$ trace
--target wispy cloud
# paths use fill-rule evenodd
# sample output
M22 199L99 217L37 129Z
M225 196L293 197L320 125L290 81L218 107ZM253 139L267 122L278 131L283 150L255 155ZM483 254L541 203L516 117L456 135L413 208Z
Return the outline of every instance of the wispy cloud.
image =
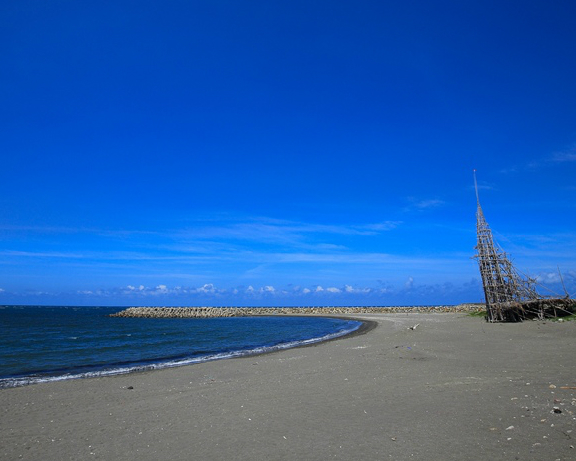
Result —
M263 282L272 276L276 280L291 280L301 282L317 278L329 287L336 281L344 281L348 273L354 274L359 280L411 271L427 272L439 275L449 270L462 273L474 269L469 259L470 254L424 255L411 256L396 254L344 250L324 252L285 251L272 252L251 250L227 253L201 254L154 255L140 254L130 255L122 254L116 256L104 253L100 259L94 255L88 261L73 254L71 258L54 257L50 254L34 253L34 258L44 258L43 264L50 263L55 273L64 274L72 273L100 280L121 276L125 280L142 278L159 282L163 279L171 281L197 281L210 279L251 283ZM2 265L10 264L14 280L28 273L30 255L1 258ZM142 289L147 283L128 283L129 293L148 292L151 288ZM269 283L263 285L275 286Z
M570 233L527 234L509 234L505 237L497 232L494 233L500 244L505 245L505 250L510 252L514 256L532 260L539 259L548 259L550 264L557 264L563 261L574 261L576 258L576 233Z
M31 227L5 226L0 229L21 236L20 240L24 240L26 233L31 232L41 235L50 234L50 237L37 237L37 242L47 242L36 246L33 251L16 248L5 248L1 254L12 257L65 258L72 259L149 260L189 258L192 253L197 259L202 254L221 258L257 247L297 248L307 251L330 251L347 249L338 237L365 237L376 236L396 229L403 222L392 220L371 223L345 224L323 224L266 218L242 217L227 217L217 220L205 218L196 220L193 226L149 232L145 230L123 230L77 229L62 227ZM66 247L72 247L68 238L69 234L75 234L76 249L62 252L63 242L58 243L58 250L54 250L55 235L61 235L61 240L66 239ZM18 242L18 238L10 237L11 241ZM97 248L105 248L105 251L98 252Z
M555 152L549 159L549 161L557 163L576 162L576 144L563 151Z
M534 170L559 164L572 162L576 162L576 144L575 144L563 150L557 151L550 154L546 154L539 158L528 160L526 163L515 165L499 170L500 173L505 174L516 173L525 170Z
M520 167L516 165L512 166L510 166L506 168L502 168L496 171L499 171L497 172L504 175L511 174L518 172L521 169L527 167L527 165L523 167Z
M446 203L445 201L437 198L422 199L418 199L414 197L407 197L409 204L406 208L405 206L405 211L410 211L414 210L419 211L423 211L437 208L445 205Z
M321 234L332 235L346 235L369 236L392 230L400 225L401 221L386 221L375 223L352 225L333 225L297 222L265 218L249 218L242 222L223 222L216 226L204 226L202 222L197 223L194 227L178 232L179 237L202 239L213 239L220 238L243 241L253 241L292 244L302 241L308 236Z
M497 190L497 189L494 184L489 183L484 181L478 181L477 188L478 186L478 190ZM469 185L467 189L471 191L475 190L475 186L473 185Z
M407 283L396 285L382 282L376 286L360 286L352 284L322 286L313 284L306 286L297 285L277 286L269 284L228 287L220 287L212 283L207 283L196 286L170 286L166 284L147 286L143 284L104 289L87 289L70 292L30 291L12 294L23 300L42 296L48 299L73 299L84 304L106 303L108 300L125 305L298 305L398 305L400 300L414 304L438 304L477 301L481 290L480 282L476 279L460 284L445 283L433 285L416 283L414 277L409 277Z
M0 251L0 255L18 257L43 258L53 258L82 259L87 257L86 253L66 252L37 251L33 252L27 251L19 251L8 250L4 251Z
M7 250L0 251L0 255L10 257L33 258L56 259L91 260L112 261L188 261L192 259L199 260L210 258L213 256L205 256L199 255L195 256L168 254L150 254L142 252L124 252L104 251L100 252L96 251L84 252L63 252L41 251L30 252L28 251L20 251Z
M212 221L203 218L187 229L169 229L142 237L143 233L133 232L120 242L101 233L84 240L64 234L59 239L53 235L34 238L34 245L30 245L28 236L8 241L11 246L0 250L0 266L7 275L2 281L4 289L11 293L24 284L46 290L52 282L69 279L71 274L78 279L92 281L87 285L76 286L75 296L132 299L148 298L179 303L204 297L233 300L240 296L248 303L253 295L263 299L296 300L306 296L322 296L343 301L373 296L377 304L377 294L394 295L410 289L410 295L424 291L415 281L425 276L429 284L442 280L451 280L456 283L477 273L477 269L471 260L473 239L469 248L449 246L411 252L401 231L402 221L387 220L349 225L325 224L265 218L235 218ZM522 265L538 273L551 269L545 258L572 268L567 262L576 252L573 235L517 236L515 246L506 242L505 249L521 259ZM438 198L412 200L413 210L433 209L446 203ZM29 273L36 263L41 269L50 266L52 274ZM105 288L112 278L116 284L126 284L121 288ZM438 293L449 289L436 287L427 291ZM9 295L1 291L3 300ZM288 283L300 284L297 289Z
M124 237L132 235L159 235L157 231L144 230L89 228L90 227L77 227L55 226L32 226L10 225L0 225L0 231L16 233L50 234L84 234L105 236L114 237Z

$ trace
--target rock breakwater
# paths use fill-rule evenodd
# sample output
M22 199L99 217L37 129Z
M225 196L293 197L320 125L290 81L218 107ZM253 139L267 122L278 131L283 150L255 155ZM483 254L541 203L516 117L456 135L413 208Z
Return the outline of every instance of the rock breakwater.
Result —
M111 315L111 317L167 318L203 318L226 317L236 317L282 315L330 315L388 313L465 313L476 311L484 305L474 304L459 304L461 305L435 306L408 306L386 307L373 306L367 307L239 307L131 307Z

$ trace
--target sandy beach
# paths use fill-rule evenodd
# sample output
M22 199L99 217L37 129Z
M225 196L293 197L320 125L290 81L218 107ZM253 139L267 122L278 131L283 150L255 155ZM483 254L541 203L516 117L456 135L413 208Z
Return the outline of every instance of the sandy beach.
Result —
M518 324L491 324L464 314L373 314L352 316L377 323L371 331L314 346L237 359L224 360L171 369L104 378L64 381L0 390L0 459L5 460L233 460L516 460L576 460L576 388L576 362L574 358L575 322L556 323L531 321Z

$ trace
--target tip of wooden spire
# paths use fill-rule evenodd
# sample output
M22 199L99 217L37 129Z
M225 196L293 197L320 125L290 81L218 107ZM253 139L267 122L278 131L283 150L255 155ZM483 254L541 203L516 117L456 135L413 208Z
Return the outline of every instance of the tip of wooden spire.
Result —
M476 169L473 169L473 173L474 179L475 190L477 201L477 205L480 206L479 201L479 196L477 183L476 174Z

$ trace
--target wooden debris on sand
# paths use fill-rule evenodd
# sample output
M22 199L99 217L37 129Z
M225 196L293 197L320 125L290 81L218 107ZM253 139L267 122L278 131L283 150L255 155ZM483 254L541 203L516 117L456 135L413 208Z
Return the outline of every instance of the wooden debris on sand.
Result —
M521 302L511 301L513 302L497 303L491 305L492 322L519 322L531 319L536 319L559 318L571 315L576 314L576 300L565 298L538 299Z

